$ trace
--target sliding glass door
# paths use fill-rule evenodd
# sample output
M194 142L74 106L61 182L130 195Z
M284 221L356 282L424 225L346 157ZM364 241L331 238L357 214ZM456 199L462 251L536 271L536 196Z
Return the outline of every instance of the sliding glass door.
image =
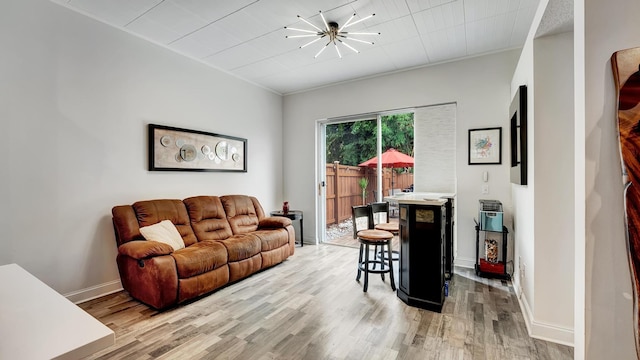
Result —
M325 208L318 211L324 211L325 223L324 232L320 237L328 243L349 246L358 246L353 237L351 218L351 207L382 200L389 194L411 188L413 181L412 163L384 163L386 156L385 152L396 152L412 158L413 152L413 112L398 113L371 116L350 120L338 119L320 124L324 138L321 160L324 176L320 183L324 185L324 192L319 190L320 202Z

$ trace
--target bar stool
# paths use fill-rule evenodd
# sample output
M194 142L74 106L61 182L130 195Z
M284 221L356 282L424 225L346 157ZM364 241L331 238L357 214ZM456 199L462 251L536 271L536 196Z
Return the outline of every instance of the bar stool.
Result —
M363 291L366 292L368 288L368 277L369 273L380 273L384 282L384 274L389 273L391 289L396 291L393 272L393 262L391 259L391 242L394 235L388 231L367 229L358 232L357 236L360 243L360 249L358 267L358 273L355 281L360 281L361 273L364 272L364 282ZM380 246L387 246L387 252L388 256L385 258L383 249L381 259L370 260L369 255L369 245ZM378 264L380 267L378 270Z
M388 222L389 218L389 212L390 206L388 202L380 202L376 203L371 203L369 206L370 220L371 228L378 230L388 231L397 236L399 232L399 224L394 222L395 223ZM392 250L392 260L397 261L399 260L399 252L396 250ZM376 248L376 255L379 259L382 254L382 250L378 252Z

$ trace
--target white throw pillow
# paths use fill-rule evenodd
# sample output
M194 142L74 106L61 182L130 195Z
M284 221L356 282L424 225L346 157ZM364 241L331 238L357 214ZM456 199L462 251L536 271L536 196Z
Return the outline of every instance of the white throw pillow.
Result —
M184 242L175 225L169 220L164 220L156 224L139 228L140 232L146 240L151 240L161 242L169 245L173 247L174 251L185 248Z

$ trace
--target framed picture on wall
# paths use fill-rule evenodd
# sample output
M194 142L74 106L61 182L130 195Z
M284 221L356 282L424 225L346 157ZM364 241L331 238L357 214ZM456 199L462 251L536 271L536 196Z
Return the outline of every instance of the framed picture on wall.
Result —
M148 124L149 171L210 171L233 172L247 172L247 139L206 132L152 124Z
M474 165L501 164L502 158L501 153L502 127L496 127L494 128L489 128L469 129L468 140L468 165Z

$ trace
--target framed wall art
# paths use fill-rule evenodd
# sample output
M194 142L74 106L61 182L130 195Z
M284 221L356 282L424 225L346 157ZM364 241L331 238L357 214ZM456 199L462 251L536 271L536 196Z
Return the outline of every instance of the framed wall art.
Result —
M500 127L493 128L469 129L468 142L468 165L478 165L501 164L502 160L501 152L502 128Z
M152 124L148 124L149 171L206 171L247 172L247 139L206 132Z
M520 85L510 106L510 154L511 164L510 175L511 183L522 185L527 185L528 172L527 147L527 87L524 85Z

